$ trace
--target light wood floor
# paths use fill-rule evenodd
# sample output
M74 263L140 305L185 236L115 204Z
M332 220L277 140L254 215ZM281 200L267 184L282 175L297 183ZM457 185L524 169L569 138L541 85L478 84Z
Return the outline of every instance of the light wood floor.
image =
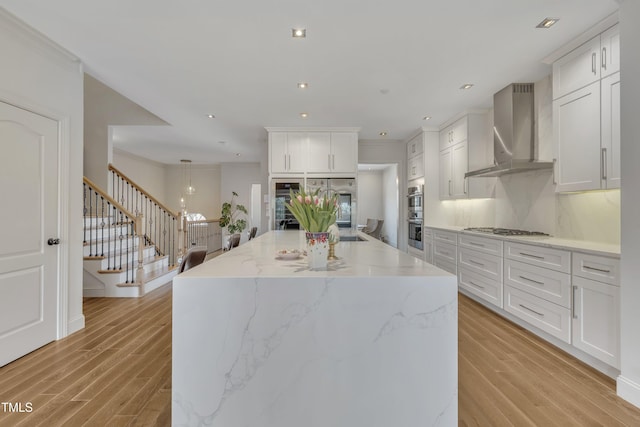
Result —
M0 426L170 426L171 354L171 286L165 286L140 299L119 299L91 298L84 301L86 328L61 341L52 343L0 369L0 402L32 402L32 413L6 413L0 408ZM465 297L461 295L459 307L459 426L466 426L640 426L640 410L617 398L613 381Z

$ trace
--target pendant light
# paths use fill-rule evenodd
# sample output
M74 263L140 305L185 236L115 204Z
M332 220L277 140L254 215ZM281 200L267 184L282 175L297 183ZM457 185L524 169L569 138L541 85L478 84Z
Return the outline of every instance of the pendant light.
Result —
M191 160L182 159L181 161L183 165L183 190L186 195L191 195L195 194L195 189L192 184L191 164Z

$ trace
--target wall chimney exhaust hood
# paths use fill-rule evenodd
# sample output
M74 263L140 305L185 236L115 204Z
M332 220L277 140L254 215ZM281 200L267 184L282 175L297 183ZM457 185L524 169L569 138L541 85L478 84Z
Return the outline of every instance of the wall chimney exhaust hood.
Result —
M464 177L494 177L512 173L553 168L553 162L543 162L537 161L537 146L534 136L534 84L529 82L524 84L511 84L494 95L494 161L495 165L466 173Z

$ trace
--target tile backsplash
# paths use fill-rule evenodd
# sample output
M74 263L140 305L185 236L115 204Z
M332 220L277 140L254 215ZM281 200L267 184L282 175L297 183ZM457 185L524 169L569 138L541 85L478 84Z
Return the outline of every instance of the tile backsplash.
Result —
M620 191L616 190L561 194L555 194L551 171L536 171L503 176L498 180L495 199L460 200L440 202L440 208L444 211L450 225L466 227L491 226L541 231L562 238L616 244L620 244Z

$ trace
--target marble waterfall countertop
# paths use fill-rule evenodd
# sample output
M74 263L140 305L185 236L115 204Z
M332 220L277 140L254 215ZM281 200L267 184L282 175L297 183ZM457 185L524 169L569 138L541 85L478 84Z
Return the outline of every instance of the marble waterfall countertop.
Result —
M359 427L385 427L393 425L457 425L457 278L379 241L340 242L335 249L341 260L330 262L328 271L308 271L305 258L287 261L274 259L279 249L304 249L304 234L297 231L278 231L265 234L174 278L173 296L172 421L174 426L189 425L279 427Z

